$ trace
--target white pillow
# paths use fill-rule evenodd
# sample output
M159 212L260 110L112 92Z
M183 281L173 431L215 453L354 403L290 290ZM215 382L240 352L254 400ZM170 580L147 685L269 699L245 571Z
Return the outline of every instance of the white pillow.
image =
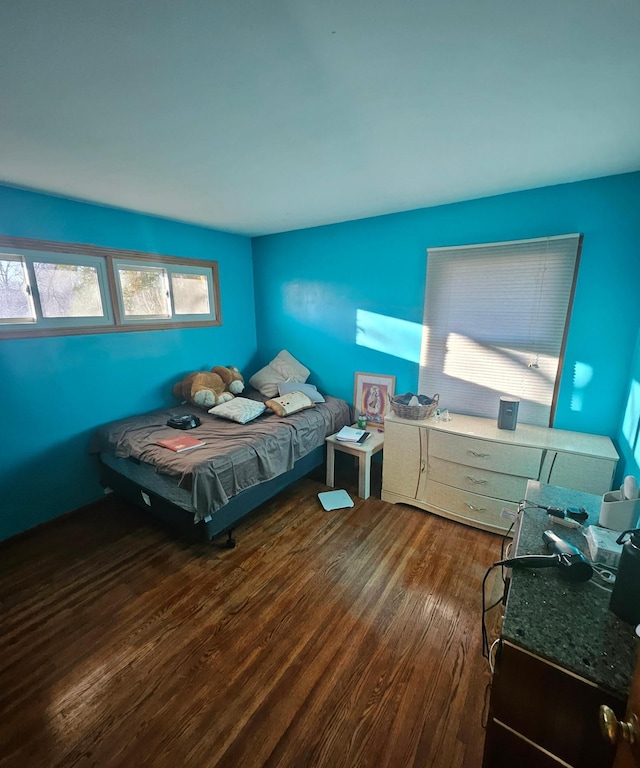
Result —
M244 424L256 418L267 409L264 403L246 398L236 397L230 400L212 408L208 412L212 415L240 423Z
M250 385L267 397L274 397L278 395L278 385L283 382L288 381L299 383L305 383L310 374L310 370L303 365L286 350L282 350L269 364L254 374L249 381Z
M286 350L282 350L270 364L288 381L306 382L310 374L310 370L301 363Z
M324 397L319 392L315 386L307 383L285 382L281 382L278 386L279 395L281 396L296 391L301 392L308 396L313 402L318 403L326 402Z
M315 407L315 403L305 394L299 391L295 391L288 394L265 401L265 406L274 411L279 417L284 417L305 409Z

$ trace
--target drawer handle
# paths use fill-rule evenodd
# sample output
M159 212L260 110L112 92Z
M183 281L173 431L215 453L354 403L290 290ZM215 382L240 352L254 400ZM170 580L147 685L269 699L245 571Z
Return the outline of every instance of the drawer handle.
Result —
M475 478L471 476L467 476L467 479L472 483L477 485L482 484L484 484L488 481L485 479L481 479Z
M486 511L486 508L482 507L476 507L473 505L469 503L465 503L466 506L472 511L477 512L481 512Z
M631 744L637 743L640 732L637 715L631 714L628 722L619 721L612 709L605 705L601 705L599 709L600 728L602 736L612 744L622 741Z
M483 453L474 451L469 449L467 452L476 457L483 458L489 457L492 454L488 453Z

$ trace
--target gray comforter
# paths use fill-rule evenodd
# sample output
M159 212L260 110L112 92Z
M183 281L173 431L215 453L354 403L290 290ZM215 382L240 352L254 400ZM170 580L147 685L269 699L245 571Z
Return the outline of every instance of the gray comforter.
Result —
M158 439L177 436L182 433L165 425L170 416L196 412L192 405L159 410L111 423L98 429L91 440L90 453L108 453L121 458L131 458L151 466L159 473L172 477L180 487L190 491L197 522L226 504L230 498L250 487L279 475L292 468L297 460L323 444L326 437L350 422L350 409L346 401L328 396L326 402L284 418L279 417L269 411L245 425L220 419L202 411L197 412L202 424L187 433L205 441L205 446L178 454L155 444Z

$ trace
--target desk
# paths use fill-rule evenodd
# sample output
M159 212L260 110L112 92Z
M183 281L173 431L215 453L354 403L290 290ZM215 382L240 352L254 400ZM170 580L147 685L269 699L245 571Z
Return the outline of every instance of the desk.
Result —
M633 627L617 618L608 608L610 594L597 586L595 579L582 583L572 583L562 580L557 569L512 570L492 685L483 766L489 768L518 765L545 766L607 767L613 763L613 750L599 733L598 707L602 704L610 705L618 717L623 716L638 645ZM541 532L549 528L588 555L582 531L551 525L544 510L531 506L522 513L515 539L515 555L545 553ZM526 496L527 504L575 508L584 507L590 516L587 525L597 523L601 500L599 496L528 481Z
M359 473L358 496L366 500L370 495L371 463L371 457L383 449L384 439L384 433L373 430L364 443L356 443L337 440L335 434L326 438L327 452L326 484L330 487L334 487L335 481L335 451L338 450L356 457L359 463ZM355 429L358 425L353 425Z

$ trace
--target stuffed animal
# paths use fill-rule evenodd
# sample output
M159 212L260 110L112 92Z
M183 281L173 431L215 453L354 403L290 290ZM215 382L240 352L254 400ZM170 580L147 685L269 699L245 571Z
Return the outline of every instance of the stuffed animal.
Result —
M209 371L199 371L191 373L186 376L172 388L174 396L200 407L208 409L231 399L244 390L244 380L239 370L233 366L216 366Z

